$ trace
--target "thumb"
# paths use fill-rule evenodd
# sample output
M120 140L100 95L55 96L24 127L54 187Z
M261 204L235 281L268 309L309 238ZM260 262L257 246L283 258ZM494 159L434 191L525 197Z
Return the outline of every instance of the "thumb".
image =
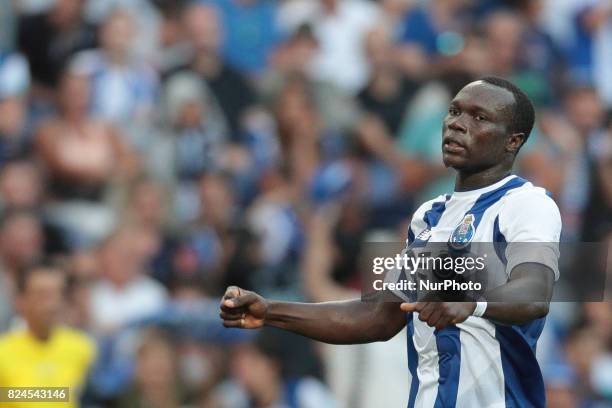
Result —
M400 305L400 309L404 312L408 313L417 311L417 304L416 302L414 303L403 303Z
M226 291L223 297L224 300L229 299L231 299L237 297L241 295L241 291L239 287L235 286L229 286L226 290Z

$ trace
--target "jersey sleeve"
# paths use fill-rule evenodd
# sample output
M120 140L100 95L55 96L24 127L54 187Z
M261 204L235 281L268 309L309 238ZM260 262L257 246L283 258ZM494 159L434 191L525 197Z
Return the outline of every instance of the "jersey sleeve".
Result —
M500 212L498 220L499 231L508 244L505 253L507 261L506 271L509 275L516 266L523 263L538 263L548 266L554 273L556 281L559 277L558 261L559 257L559 242L562 224L559 210L555 202L547 195L543 189L536 188L532 190L510 195Z

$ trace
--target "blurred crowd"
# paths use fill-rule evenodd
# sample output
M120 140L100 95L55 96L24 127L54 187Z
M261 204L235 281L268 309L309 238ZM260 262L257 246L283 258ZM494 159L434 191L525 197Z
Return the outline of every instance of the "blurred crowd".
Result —
M222 328L217 305L226 285L238 285L273 298L306 301L338 300L359 296L358 258L366 240L404 240L412 211L423 201L453 190L454 173L441 162L441 125L451 98L466 83L488 74L509 78L529 94L537 108L537 125L516 163L516 172L550 191L562 211L564 242L612 242L612 1L601 0L0 0L0 332L10 333L38 321L57 321L93 338L83 377L75 376L85 406L148 407L279 408L404 406L409 389L404 337L383 344L339 347L316 344L300 337L270 329L250 333ZM612 311L608 303L554 304L538 348L551 407L612 407ZM20 275L34 260L51 259L65 278L65 288L45 281L43 273ZM43 301L51 293L60 294L61 302Z

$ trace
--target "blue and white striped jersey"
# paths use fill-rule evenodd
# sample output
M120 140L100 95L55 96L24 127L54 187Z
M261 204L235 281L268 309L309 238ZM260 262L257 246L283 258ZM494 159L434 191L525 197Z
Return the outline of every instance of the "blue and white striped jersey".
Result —
M544 383L535 355L536 343L546 319L539 319L520 326L502 326L484 318L470 317L464 322L438 331L418 319L417 314L408 314L408 357L412 380L408 407L442 407L490 408L497 407L545 407ZM549 266L558 278L558 245L561 229L560 213L555 203L544 190L519 177L512 175L487 187L441 196L422 205L414 214L409 230L408 244L414 246L420 242L446 242L454 240L461 225L469 223L470 241L475 242L531 242L554 243L534 251L512 251L510 245L498 255L499 271L495 279L501 284L505 283L514 267L525 262L537 262Z

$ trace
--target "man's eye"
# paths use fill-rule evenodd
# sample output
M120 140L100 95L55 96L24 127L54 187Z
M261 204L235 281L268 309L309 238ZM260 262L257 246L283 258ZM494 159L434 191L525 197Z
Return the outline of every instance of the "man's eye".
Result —
M482 115L476 115L475 118L476 121L482 121L486 120L486 117Z
M449 108L449 114L452 116L456 116L458 114L458 110L455 108Z

